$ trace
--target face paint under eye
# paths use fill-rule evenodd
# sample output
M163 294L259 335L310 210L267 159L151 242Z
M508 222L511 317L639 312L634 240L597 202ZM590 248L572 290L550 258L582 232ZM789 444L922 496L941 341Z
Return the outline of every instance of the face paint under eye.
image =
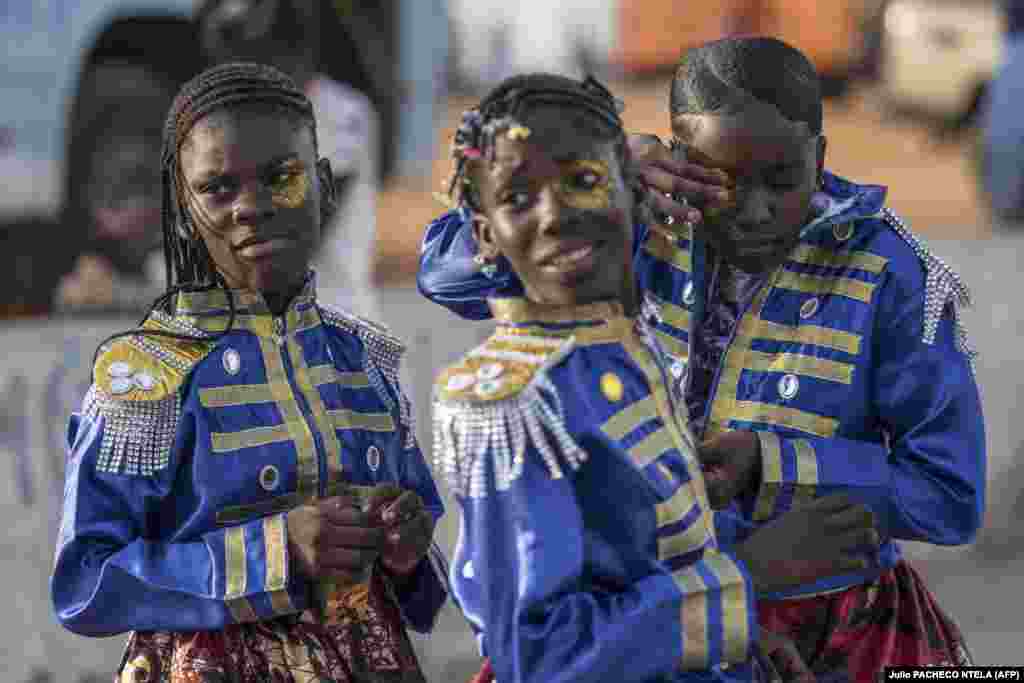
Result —
M607 163L603 161L573 161L561 165L562 172L559 189L560 195L567 206L582 210L594 210L610 208L611 199L611 186L609 168ZM580 179L587 176L591 176L593 182L584 187L579 186Z
M303 170L293 169L275 174L270 185L274 205L280 208L300 208L305 202L309 188L309 181L307 173Z

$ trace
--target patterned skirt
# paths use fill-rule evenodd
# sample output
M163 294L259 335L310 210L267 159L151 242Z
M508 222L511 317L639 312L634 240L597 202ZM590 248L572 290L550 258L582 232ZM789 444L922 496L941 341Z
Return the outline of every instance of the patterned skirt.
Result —
M311 611L261 622L231 625L220 631L189 632L136 632L131 634L114 683L426 683L397 607L379 578L375 576L368 590L361 591L345 604L332 604L339 616L328 624L322 623Z
M940 607L918 573L903 560L872 583L821 596L760 602L758 608L760 625L794 640L803 659L822 683L866 683L881 680L879 675L885 666L968 666L972 663L963 635L955 623Z

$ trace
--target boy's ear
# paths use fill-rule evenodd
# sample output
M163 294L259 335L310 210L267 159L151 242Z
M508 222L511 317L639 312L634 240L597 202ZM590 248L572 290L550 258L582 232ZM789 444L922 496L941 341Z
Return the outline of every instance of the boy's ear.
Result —
M494 240L492 226L487 217L474 212L472 219L472 232L478 246L480 256L488 260L492 260L496 259L500 252Z

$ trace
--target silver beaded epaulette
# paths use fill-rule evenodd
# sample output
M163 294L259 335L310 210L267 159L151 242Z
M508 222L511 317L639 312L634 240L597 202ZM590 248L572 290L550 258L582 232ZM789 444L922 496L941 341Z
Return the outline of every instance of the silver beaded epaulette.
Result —
M357 336L362 342L366 350L366 359L365 370L371 384L389 410L395 410L395 402L392 398L392 393L386 388L389 383L398 399L398 413L405 432L404 449L416 447L415 426L411 404L401 387L399 376L401 359L405 351L405 345L383 326L338 308L318 302L322 319L327 323Z
M587 453L577 446L567 429L562 404L556 388L542 369L536 374L525 388L514 396L492 402L447 401L434 399L434 438L433 447L435 467L443 473L453 493L462 497L479 498L486 496L492 482L497 491L507 490L513 482L522 475L526 448L528 442L539 452L552 478L563 477L562 460L570 469L577 470L587 457Z
M103 435L95 468L99 471L109 473L142 476L150 476L167 467L169 463L180 413L180 392L173 392L164 399L149 401L134 401L120 400L106 394L94 384L88 391L83 404L83 414L92 420L104 419Z
M973 373L978 352L971 344L966 326L961 317L961 308L970 306L972 302L969 289L958 274L940 258L931 252L923 240L910 231L903 221L888 208L882 208L882 219L905 241L909 244L921 261L926 273L924 330L922 339L925 344L934 344L940 320L947 305L951 306L954 319L957 348L966 356Z

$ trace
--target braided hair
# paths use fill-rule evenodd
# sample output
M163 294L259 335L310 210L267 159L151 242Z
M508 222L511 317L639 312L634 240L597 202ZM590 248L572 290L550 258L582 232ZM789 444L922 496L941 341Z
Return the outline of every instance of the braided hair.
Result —
M805 122L813 135L821 134L823 119L822 97L819 77L809 59L797 49L778 39L766 37L731 37L710 42L687 51L677 67L670 90L670 109L673 119L681 115L736 114L753 100L775 106L784 118L796 123Z
M215 111L246 106L268 107L283 116L292 117L298 124L308 126L316 149L316 125L311 103L301 89L287 75L268 65L253 63L225 63L206 70L185 84L173 101L163 127L162 176L163 193L162 210L163 242L168 289L149 308L143 322L156 310L161 309L173 316L177 294L181 292L210 290L219 287L225 289L230 311L228 323L224 330L207 337L167 331L139 328L110 336L100 344L100 349L115 338L142 334L194 341L216 340L232 331L236 313L234 297L209 255L188 208L179 156L183 144L194 126L202 119ZM322 219L328 217L334 209L332 202L324 202L321 208Z
M511 77L502 82L483 99L478 106L465 112L453 138L451 155L454 160L454 170L447 182L446 195L436 196L441 202L467 216L469 212L481 210L479 193L468 171L469 162L481 158L492 160L495 152L495 141L499 135L517 126L516 117L530 104L553 104L576 108L587 114L595 135L614 141L621 159L626 152L626 137L620 115L624 105L591 75L582 81L552 74L538 73Z

